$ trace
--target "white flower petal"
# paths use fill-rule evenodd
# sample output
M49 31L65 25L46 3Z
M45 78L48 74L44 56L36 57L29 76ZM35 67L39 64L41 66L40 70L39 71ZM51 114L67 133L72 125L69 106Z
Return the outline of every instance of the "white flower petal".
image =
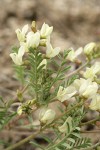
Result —
M18 55L17 53L11 53L10 56L16 65L22 65L23 63L22 58L25 52L25 50L23 46L21 46L18 51Z
M42 36L46 31L46 26L45 22L42 26L41 31L40 32Z
M68 86L70 87L64 88L61 86L60 86L58 91L57 94L57 99L62 102L66 101L64 100L69 100L69 99L73 97L71 96L74 96L77 92L75 88L75 87L72 86L72 85Z
M25 52L25 50L24 46L22 46L19 48L18 55L19 58L23 56Z
M92 51L93 53L93 50L96 45L94 42L92 42L88 44L84 47L84 52L86 55L90 55L91 53Z
M26 25L22 28L22 34L26 35L25 34L27 33L28 29L28 24Z
M91 110L99 110L100 112L100 94L98 94L93 97L89 107L90 107Z
M40 36L39 32L33 33L34 32L29 32L29 34L27 36L27 43L28 47L30 47L37 48L39 45L40 40Z
M40 122L45 123L43 124L48 124L52 122L54 120L55 116L55 111L51 110L53 109L48 109L44 107L45 108L42 108L39 114L39 118Z
M46 57L50 58L54 57L59 54L60 50L60 49L61 48L57 47L53 49L51 44L48 42L47 41L46 47L47 45L46 53Z
M41 37L44 38L48 38L49 35L50 37L51 32L52 34L53 28L54 27L49 27L49 25L44 23L42 26L40 33Z
M79 48L75 51L75 55L76 57L80 55L82 53L83 49L81 46L80 48Z
M85 97L86 98L90 98L97 93L98 88L98 84L96 82L92 82L92 80L91 79L87 79L79 78L81 79L76 79L73 83L72 85L74 86L79 94L80 95Z

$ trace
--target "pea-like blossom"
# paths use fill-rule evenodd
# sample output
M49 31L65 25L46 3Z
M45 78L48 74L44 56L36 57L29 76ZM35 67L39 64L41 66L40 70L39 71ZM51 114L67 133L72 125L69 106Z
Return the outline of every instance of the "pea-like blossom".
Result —
M95 49L96 44L93 42L89 43L84 47L84 53L87 55L91 55L91 52L92 54L94 47Z
M96 62L93 66L89 68L88 66L86 69L86 70L83 74L84 77L88 79L89 78L91 78L92 81L95 77L98 77L96 76L100 74L100 62Z
M26 42L20 42L20 46L23 46L25 50L25 52L29 52L29 48Z
M61 50L60 47L53 48L51 44L49 43L51 42L47 42L46 47L46 57L48 58L52 58L59 54L60 50Z
M10 56L15 64L18 65L22 65L23 63L23 62L22 58L25 52L25 50L23 46L21 46L18 51L18 53L11 53Z
M96 110L100 111L100 94L95 94L97 95L93 96L92 100L89 107L91 110Z
M74 96L77 92L74 86L70 86L66 88L65 88L61 86L60 86L58 91L57 94L57 99L62 102L65 102L63 101L68 100Z
M23 113L23 109L22 106L19 106L17 110L17 114L20 115Z
M67 57L67 59L71 61L71 62L75 62L78 56L82 53L83 49L82 47L78 48L75 52L73 48L71 50L68 54Z
M36 48L39 46L40 38L40 33L39 32L33 33L35 32L29 32L27 35L26 42L28 47L31 48L29 47Z
M91 79L87 79L79 78L81 79L76 79L73 83L73 85L76 89L79 94L80 95L84 97L85 98L90 98L96 94L98 89L98 84L96 82L92 82L92 80Z
M26 34L28 30L28 25L26 25L21 29L23 30L18 29L15 31L17 35L17 37L19 41L20 42L24 42L26 38Z
M48 109L44 107L45 108L42 108L39 114L39 118L40 122L44 124L48 124L52 122L54 120L55 116L55 111L51 109Z
M52 25L50 28L49 25L44 23L42 26L40 33L42 39L43 38L48 38L46 37L50 36L51 32L52 34L53 29Z

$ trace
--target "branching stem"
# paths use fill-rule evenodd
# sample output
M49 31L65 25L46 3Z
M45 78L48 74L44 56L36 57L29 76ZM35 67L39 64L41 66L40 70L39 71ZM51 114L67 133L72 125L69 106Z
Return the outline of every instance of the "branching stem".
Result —
M89 61L86 62L86 63L81 66L81 67L74 71L70 73L65 77L68 78L73 75L77 73L89 64Z
M68 113L77 107L81 106L83 103L84 102L81 102L77 104L73 107L66 111L58 117L51 123L46 125L38 131L35 133L31 135L26 138L15 144L10 146L11 147L9 147L4 150L13 150L18 147L29 141L35 137L43 131L48 127L50 127L50 125L51 125L56 121L62 117L64 115Z
M89 124L93 124L100 119L100 116L98 116L98 117L87 122L83 123L80 124L80 126L88 125Z

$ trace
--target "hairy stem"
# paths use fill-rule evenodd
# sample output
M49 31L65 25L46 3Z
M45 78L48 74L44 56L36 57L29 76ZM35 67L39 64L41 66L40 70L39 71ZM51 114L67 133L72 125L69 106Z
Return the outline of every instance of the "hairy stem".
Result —
M86 63L81 66L81 67L74 71L70 73L65 77L68 78L73 75L77 73L89 64L88 60Z
M4 150L13 150L18 147L29 141L35 137L43 131L48 127L50 127L50 125L51 125L56 121L62 117L64 115L68 113L77 107L81 106L83 103L84 102L81 102L77 104L73 107L66 111L58 117L51 123L47 125L46 124L43 128L42 127L40 131L38 131L35 133L31 135L26 138L15 144L10 146L11 147L9 147Z
M100 140L99 142L89 148L85 149L82 150L93 150L93 149L98 147L99 145L100 147ZM98 150L99 150L99 149L98 148Z
M26 138L15 144L10 146L11 147L9 147L4 150L13 150L18 147L29 141L39 134L41 131L39 131L31 135Z
M100 119L100 116L98 116L98 117L87 122L79 124L81 125L79 126L82 126L95 123L97 121Z

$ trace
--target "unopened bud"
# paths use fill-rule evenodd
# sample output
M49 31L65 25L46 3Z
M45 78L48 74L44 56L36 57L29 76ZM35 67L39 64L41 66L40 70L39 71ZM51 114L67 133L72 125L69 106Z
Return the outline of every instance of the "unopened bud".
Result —
M54 120L55 116L55 111L51 110L53 109L48 109L44 108L40 111L39 118L40 122L44 124L48 124L52 122Z
M34 33L37 32L36 26L36 22L34 21L32 21L32 25L31 28Z
M97 45L93 42L92 42L88 44L84 47L84 51L85 55L90 56L92 55L93 51L96 46Z

